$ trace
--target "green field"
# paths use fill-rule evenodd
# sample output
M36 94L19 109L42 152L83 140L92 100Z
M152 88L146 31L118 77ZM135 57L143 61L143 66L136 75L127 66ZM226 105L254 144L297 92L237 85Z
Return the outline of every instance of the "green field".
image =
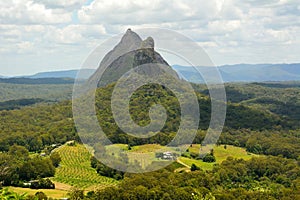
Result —
M90 160L91 155L86 148L82 145L76 144L76 146L71 146L65 145L56 150L60 155L62 159L61 166L57 168L55 176L52 180L60 183L64 183L74 187L77 187L83 189L92 189L99 188L114 185L118 182L113 179L105 177L103 177L97 174L96 170L91 167Z
M179 160L180 161L185 164L189 166L193 164L197 165L199 167L204 170L212 170L214 164L219 164L221 163L229 157L232 156L230 157L241 159L248 160L255 156L259 156L257 155L248 153L244 148L237 147L229 145L226 145L226 149L225 150L224 145L219 145L221 146L215 146L214 149L214 155L216 158L216 162L214 163L206 163L201 160L197 160L183 157L180 157ZM199 154L200 148L201 146L198 144L194 144L189 148L189 152L195 153Z
M137 161L144 169L148 167L154 162L158 161L162 162L166 162L166 160L159 159L155 157L155 152L170 151L175 153L174 149L168 147L166 148L158 144L148 144L137 146L135 146L131 147L131 150L128 150L128 145L124 144L112 144L114 145L110 145L106 146L106 153L111 154L109 155L114 155L114 157L118 157L122 152L126 152L130 163L133 164Z
M184 157L179 157L177 161L181 164L186 166L186 168L181 170L187 170L187 167L190 167L193 163L199 167L204 170L212 170L213 166L221 163L229 157L237 158L241 159L248 160L257 155L249 153L243 148L227 145L225 150L224 145L214 146L214 155L216 158L216 162L212 163L207 163L200 160L193 159ZM129 161L133 163L135 159L140 162L143 167L145 167L150 164L154 161L162 161L159 159L155 158L155 151L163 150L163 147L157 144L145 144L147 145L136 146L132 147L132 149L128 151ZM123 150L127 150L128 146L123 144L114 144L106 147L108 152L115 154L113 155L118 155L118 151ZM192 147L189 147L189 153L199 154L201 146L200 144L193 144ZM172 151L172 149L164 149L167 150Z

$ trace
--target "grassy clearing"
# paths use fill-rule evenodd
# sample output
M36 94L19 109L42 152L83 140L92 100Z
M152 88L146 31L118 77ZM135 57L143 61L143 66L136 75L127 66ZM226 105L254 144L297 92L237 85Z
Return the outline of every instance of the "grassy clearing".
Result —
M55 190L45 189L40 189L38 190L26 188L10 187L8 187L10 191L12 191L19 194L22 194L26 193L28 195L34 195L38 192L42 192L46 194L49 197L55 198L56 199L63 198L67 197L67 191L60 190L56 189Z
M179 160L181 162L189 166L190 168L192 164L194 164L204 170L212 170L215 163L208 163L204 162L201 160L197 160L184 157L180 157Z
M226 146L226 150L223 145L219 145L221 146L215 146L214 149L214 154L216 158L216 162L214 163L206 163L201 160L189 159L190 158L180 157L179 159L180 161L189 166L191 166L193 163L204 170L212 170L214 164L219 164L221 163L229 157L237 158L241 159L248 160L257 155L249 153L243 148L233 146L229 145ZM199 153L201 146L200 144L193 144L188 150L192 153L200 154Z
M124 144L114 144L112 145L106 146L106 152L109 154L115 156L113 157L118 157L120 153L125 152L123 151L127 152L129 162L133 164L137 161L143 168L148 168L146 167L152 164L152 162L159 161L164 162L164 160L160 160L155 157L155 151L163 149L163 146L156 144L148 144L139 146L135 146L130 149L132 150L128 150L128 145Z
M162 147L161 145L157 144L145 144L147 145L136 146L132 147L132 148L131 152L144 153L154 152L161 149Z
M81 189L100 188L114 185L118 182L116 180L98 175L95 169L90 166L90 159L91 155L87 149L82 145L77 144L76 146L71 146L65 145L56 150L60 155L62 159L61 165L57 168L55 176L52 180L57 182L66 184L71 186L81 188Z

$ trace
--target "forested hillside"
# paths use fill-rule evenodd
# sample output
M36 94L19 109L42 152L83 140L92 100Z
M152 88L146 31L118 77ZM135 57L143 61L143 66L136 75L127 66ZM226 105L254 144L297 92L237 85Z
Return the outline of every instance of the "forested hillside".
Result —
M41 149L46 145L54 143L63 143L71 139L77 139L75 128L73 123L72 114L71 101L50 105L41 105L33 107L22 108L21 110L3 111L0 112L0 133L1 137L0 142L0 146L2 150L7 150L9 146L15 143L21 145L27 146L29 150L34 151ZM99 88L97 92L96 105L98 109L98 116L100 124L111 140L116 143L125 143L129 141L132 145L143 144L153 142L163 144L172 139L179 125L178 105L175 96L165 96L169 92L159 87L141 89L131 98L131 114L136 122L144 125L149 123L148 111L150 103L159 102L165 105L173 105L167 107L169 114L166 124L160 134L149 139L135 139L123 133L116 125L112 117L109 98L113 88L113 84L103 88ZM227 116L225 124L225 130L231 130L246 129L254 131L271 130L283 131L292 127L298 128L296 123L291 123L285 116L263 110L258 107L241 103L232 103L228 102L228 107ZM203 130L207 129L210 118L210 101L209 97L199 93L198 95L201 113L199 128ZM140 94L146 91L150 94L146 99ZM156 97L158 93L160 98Z
M0 83L0 102L11 101L9 100L30 99L43 99L44 101L48 101L57 102L69 99L71 99L72 93L73 84L24 84L4 83Z
M265 155L247 160L229 158L220 164L213 167L213 171L205 172L194 165L192 172L174 172L181 164L177 163L161 171L140 175L124 174L108 168L91 160L91 166L95 167L99 174L122 180L117 185L89 193L86 197L80 189L72 191L71 195L80 194L80 199L126 199L128 195L133 198L142 196L146 198L159 199L175 199L179 196L184 196L184 199L234 199L295 199L299 197L300 181L299 177L300 149L299 104L299 95L300 89L298 83L251 83L247 84L226 84L227 100L227 115L223 132L218 140L218 144L231 145L245 149L250 153ZM54 100L51 104L46 103L53 94L59 95L59 89L69 90L69 84L64 87L51 88L43 99L25 99L13 100L0 103L3 109L0 114L0 164L2 171L0 178L9 177L4 184L9 185L17 185L29 180L53 176L59 159L49 155L43 158L39 157L40 152L48 152L51 147L73 140L80 142L74 123L72 113L72 105L70 99L56 104ZM130 113L134 121L140 125L148 125L150 119L148 114L150 106L155 102L165 106L168 115L166 123L161 132L154 136L146 139L137 139L122 132L116 124L112 116L110 97L115 84L111 84L103 88L98 88L96 94L96 106L99 123L112 142L124 144L128 149L140 147L136 145L151 144L164 145L171 141L175 135L180 123L180 113L178 101L170 90L158 85L147 85L140 88L132 96L130 102ZM194 85L197 95L201 113L199 127L194 143L199 144L203 141L210 119L211 103L208 91L203 85ZM45 89L41 86L21 85L14 87L10 84L5 85L15 98L23 86L31 92L26 97L31 98L38 97L34 89ZM192 152L186 152L184 156L192 162L198 163L199 156ZM54 166L40 171L36 169L48 163ZM21 152L19 159L15 158L13 152ZM52 187L50 182L40 179L41 184L46 183ZM10 172L18 176L9 176ZM63 179L67 183L71 180ZM11 146L18 150L12 150ZM76 180L79 186L80 180ZM71 98L66 95L66 99ZM156 177L157 181L152 178Z

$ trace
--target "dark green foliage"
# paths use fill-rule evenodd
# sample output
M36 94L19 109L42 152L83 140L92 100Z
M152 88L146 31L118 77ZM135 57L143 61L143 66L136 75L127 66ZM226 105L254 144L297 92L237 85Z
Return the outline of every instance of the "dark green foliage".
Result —
M60 157L59 153L55 152L52 152L50 156L50 158L53 164L53 166L58 167L61 161L61 157Z
M72 117L72 113L71 106L70 102L65 102L55 105L42 105L35 107L27 107L20 110L6 111L0 111L0 151L8 151L9 147L15 144L21 145L26 147L29 151L39 151L52 144L64 143L70 140L76 139L78 140Z
M35 157L25 162L20 166L19 173L19 178L22 180L30 181L39 177L43 178L47 177L51 177L54 176L55 172L55 168L52 163L52 161L48 158Z
M33 189L55 189L55 185L52 181L51 183L51 180L47 178L48 179L42 179L40 178L39 180L31 182L30 188ZM41 193L40 196L42 196Z
M20 165L16 158L12 155L5 153L0 153L0 182L2 182L2 185L11 185L12 183L17 181L19 177L17 172L18 168Z
M245 93L238 90L236 88L229 85L228 84L226 88L226 93L227 101L234 103L239 103L239 102L251 99L255 97L255 94L251 93L251 91ZM202 91L203 94L208 95L209 95L209 91L210 90L206 89Z
M23 186L22 182L27 181L34 180L38 178L52 177L55 173L55 168L50 158L46 157L35 156L31 158L27 149L21 146L14 145L10 148L8 153L0 153L0 181L4 185L10 186L11 185Z
M193 163L191 166L191 171L196 171L201 169Z
M35 197L39 200L47 200L48 198L46 194L42 192L37 192L35 195Z
M24 106L28 106L43 102L43 100L41 99L37 99L39 98L33 99L34 98L30 99L23 99L13 100L2 102L0 102L0 110L10 110L19 109Z
M124 173L125 172L118 171L107 166L103 164L99 161L93 156L91 159L91 166L96 169L96 170L99 175L108 177L113 178L117 180L123 179Z
M125 134L119 129L114 120L112 115L110 98L114 87L113 84L103 88L98 89L97 93L96 102L96 106L98 109L97 115L101 126L110 139L114 143L126 143L132 145L138 145L150 143L155 143L166 144L170 142L173 138L171 132L176 132L178 129L180 123L179 119L180 113L179 108L179 104L173 93L159 85L146 85L138 89L132 96L130 102L130 112L134 121L139 125L144 126L150 123L149 113L149 109L154 103L158 103L162 105L166 108L168 117L164 127L163 128L160 133L153 137L145 139L140 139L129 136Z
M79 200L84 199L84 190L82 190L78 188L73 188L69 191L68 195L70 200Z
M18 160L28 160L29 158L29 153L28 148L27 150L24 146L20 146L15 144L9 148L8 154L14 157Z
M202 160L203 160L203 162L211 163L216 162L216 159L214 155L208 154L204 156Z

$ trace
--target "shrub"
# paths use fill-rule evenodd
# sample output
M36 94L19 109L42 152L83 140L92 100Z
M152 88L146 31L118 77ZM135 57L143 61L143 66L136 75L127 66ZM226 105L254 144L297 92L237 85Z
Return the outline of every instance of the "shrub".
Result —
M216 159L214 155L208 154L203 158L203 162L211 163L216 162Z
M191 166L191 171L196 171L201 169L193 163Z

